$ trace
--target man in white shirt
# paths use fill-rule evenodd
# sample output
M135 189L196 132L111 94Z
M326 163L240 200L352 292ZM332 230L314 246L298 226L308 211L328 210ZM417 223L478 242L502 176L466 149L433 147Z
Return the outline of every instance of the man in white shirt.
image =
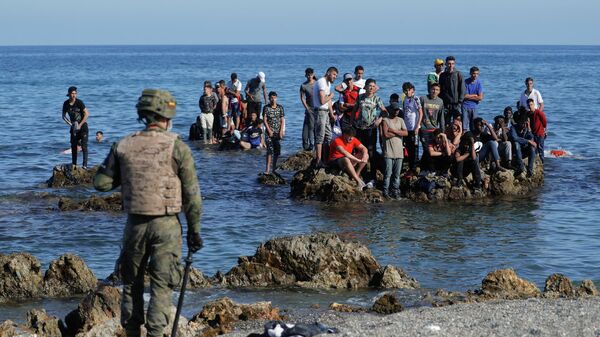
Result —
M325 75L317 81L313 88L312 104L316 113L315 130L315 153L317 165L322 165L326 158L328 157L327 154L323 154L323 144L328 144L331 137L331 123L335 118L332 103L334 94L331 91L331 86L337 77L338 71L336 67L329 67Z
M519 107L522 107L529 111L529 107L527 101L529 99L533 99L535 105L535 109L542 111L544 110L544 103L541 94L538 90L533 88L534 80L530 76L525 80L526 88L522 93L520 97L519 103Z
M240 121L240 95L242 91L242 85L241 80L240 82L236 73L231 73L231 80L227 84L226 92L230 102L231 107L232 117L234 121L236 129L239 127Z

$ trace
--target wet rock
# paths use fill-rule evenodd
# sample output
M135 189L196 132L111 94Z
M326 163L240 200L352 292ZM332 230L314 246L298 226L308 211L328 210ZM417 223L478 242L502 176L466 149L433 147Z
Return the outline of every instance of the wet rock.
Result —
M282 176L275 172L271 172L273 173L267 174L261 173L258 178L259 183L266 185L274 186L281 185L285 185L286 183L285 179Z
M262 272L266 270L270 272L276 269L284 273L275 275L280 275L281 279L276 282L271 282L272 285L287 284L289 276L293 278L298 286L314 288L361 288L368 287L371 279L380 267L368 248L358 243L342 241L336 234L319 233L315 234L276 238L270 240L259 246L254 256L240 259L240 265L247 270L250 263L266 266L264 268L252 267ZM254 286L252 283L238 285ZM259 286L266 286L262 282Z
M284 160L278 167L283 170L291 171L295 171L304 170L310 167L312 162L314 158L314 153L310 151L300 151L295 154Z
M7 320L0 324L0 337L12 337L16 335L16 324L9 320Z
M266 287L275 285L280 286L291 285L296 281L294 276L286 274L285 272L279 269L262 264L244 261L231 269L224 277L223 283L228 286L237 287L249 286L258 287Z
M101 286L99 289L85 297L78 306L78 308L70 312L65 318L64 324L62 326L63 333L67 336L74 336L80 333L84 333L89 331L94 327L115 318L119 319L121 312L120 306L121 300L121 295L118 289L110 286Z
M459 303L470 303L474 301L473 297L476 296L469 293L455 292L450 292L442 289L438 289L433 296L428 296L428 300L431 301L432 307L442 307L452 305Z
M397 296L393 294L387 293L389 294L385 294L376 300L371 309L373 311L377 313L384 314L390 314L400 312L404 310L404 308L400 302Z
M101 196L93 195L88 198L80 200L81 199L75 199L68 197L61 197L58 202L58 207L60 211L73 211L77 210L82 211L108 211L117 212L122 210L121 193L117 192L106 196Z
M333 302L329 305L329 309L334 311L348 313L364 313L369 311L365 308L358 306Z
M540 296L540 290L532 283L518 277L513 269L504 269L502 270L498 270L488 273L482 282L481 293L481 297L485 299L521 299Z
M72 254L64 254L57 259L51 262L49 268L46 272L44 278L44 289L45 295L52 297L69 296L76 294L83 294L95 290L97 286L97 280L94 274L79 256Z
M44 310L31 309L27 314L27 324L30 329L36 334L41 337L60 337L62 336L61 332L59 328L59 319L53 316L48 315Z
M589 280L583 280L579 288L577 290L577 295L580 296L596 296L600 295L593 281Z
M233 324L241 320L251 320L255 319L266 320L280 320L279 309L272 307L270 302L260 302L253 304L238 304L226 297L206 304L201 311L192 317L190 324L194 323L208 326L202 332L203 336L214 336L220 334L224 334L232 330Z
M416 279L412 278L401 269L391 265L388 265L384 267L377 270L370 283L370 286L375 287L389 289L395 288L416 289L420 287L419 283Z
M204 276L202 272L198 269L191 267L189 277L188 287L191 288L197 288L195 289L204 288L210 288L211 286L209 279Z
M343 173L336 169L315 169L311 167L305 170L299 171L295 174L291 183L291 195L295 198L305 200L316 200L330 202L351 202L356 201L383 202L383 196L380 190L374 189L368 189L360 191L356 182Z
M560 297L572 297L575 293L571 280L564 275L555 273L551 275L545 280L544 297L551 297L555 298Z
M18 300L35 298L42 295L42 291L43 281L40 262L33 255L26 253L13 253L9 255L0 254L0 303L9 299Z
M91 185L93 182L93 177L98 168L97 166L90 168L86 170L78 166L74 167L69 164L68 166L67 164L55 166L53 169L52 177L49 178L46 183L47 183L48 187L54 188L58 188L71 186L84 185Z

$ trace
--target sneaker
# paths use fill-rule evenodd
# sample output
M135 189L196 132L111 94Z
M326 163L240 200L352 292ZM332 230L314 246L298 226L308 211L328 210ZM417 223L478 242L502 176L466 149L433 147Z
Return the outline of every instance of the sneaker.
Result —
M527 171L526 177L529 178L533 176L533 172L531 171Z
M374 184L375 184L374 180L372 180L368 182L365 186L367 189L371 189L374 188Z
M82 166L82 169L87 170L88 170L88 166Z

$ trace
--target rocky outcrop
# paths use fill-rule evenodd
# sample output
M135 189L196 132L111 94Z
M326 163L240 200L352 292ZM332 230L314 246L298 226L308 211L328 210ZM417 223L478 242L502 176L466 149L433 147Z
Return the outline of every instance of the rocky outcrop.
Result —
M291 183L291 194L293 198L304 200L315 200L327 202L365 202L376 203L384 201L382 192L376 189L370 189L360 190L357 183L350 178L345 174L336 169L316 169L312 167L299 171L295 174Z
M90 331L94 327L100 325L114 318L119 318L121 311L120 307L121 299L121 295L118 289L110 286L101 286L99 289L85 297L80 303L77 308L66 315L62 328L63 332L65 336L73 336Z
M404 308L400 302L400 300L393 294L389 293L385 294L376 300L371 308L372 311L377 313L384 314L390 314L400 312L404 310Z
M70 296L74 294L83 294L95 290L97 286L97 279L94 274L79 256L72 254L64 254L57 259L51 262L49 267L44 276L44 295L52 297Z
M333 288L344 289L365 288L371 285L379 286L390 285L398 286L409 285L413 286L417 283L404 273L395 268L396 275L384 277L386 281L382 282L384 272L367 247L355 242L348 242L341 240L336 234L318 233L309 235L276 238L268 241L258 247L254 256L240 258L237 265L223 277L222 283L231 286L258 286L262 287L293 284L301 287L316 288ZM393 274L392 268L388 268L388 275ZM378 275L377 279L373 282L374 275Z
M91 185L93 182L93 177L96 172L98 168L97 166L92 168L86 169L78 166L68 165L63 165L54 166L52 176L46 181L48 187L55 188L59 188L71 186L84 185Z
M194 323L208 326L202 330L202 336L214 336L227 333L231 331L234 323L239 321L256 320L281 320L278 308L273 308L270 302L260 302L252 304L236 304L230 299L225 297L206 304L200 312L193 316L190 320L190 324Z
M419 283L416 279L412 278L405 272L401 269L391 265L387 265L377 270L371 281L370 286L380 288L391 289L395 288L412 289L416 289L420 287Z
M546 279L545 284L544 293L544 297L558 298L559 297L571 297L575 295L575 290L571 281L571 280L564 275L555 273L551 275Z
M261 173L258 177L258 182L264 185L276 186L279 185L285 185L286 183L285 179L279 174L275 172L271 172L273 173L267 174Z
M304 170L310 167L312 162L314 159L314 153L310 151L300 151L295 154L289 157L282 162L277 168L288 171L295 171Z
M9 255L0 254L0 303L9 299L16 300L35 298L42 296L43 281L40 261L29 253L14 253Z
M98 196L94 194L85 199L76 199L68 197L61 197L58 202L58 207L60 211L108 211L117 212L122 210L121 193L117 192L106 196Z
M576 290L577 296L599 296L600 294L592 280L583 280L579 288Z
M48 315L44 310L31 309L27 314L27 324L28 328L38 336L43 337L60 337L62 336L61 332L59 328L59 319L53 316Z
M329 310L338 311L336 312L353 313L364 313L369 311L365 308L358 306L334 302L329 305Z
M489 272L482 282L481 296L485 298L498 299L521 299L540 296L540 290L532 283L526 280L519 278L512 269L505 269Z

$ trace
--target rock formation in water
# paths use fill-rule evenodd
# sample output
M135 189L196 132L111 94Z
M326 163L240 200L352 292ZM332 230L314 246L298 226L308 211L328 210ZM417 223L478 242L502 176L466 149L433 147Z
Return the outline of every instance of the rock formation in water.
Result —
M314 159L314 153L311 151L300 151L295 154L285 159L282 163L278 165L278 168L283 170L290 171L297 171L304 170L310 167L311 163Z
M259 287L292 285L311 288L326 288L349 289L372 287L392 287L415 288L419 287L418 282L399 269L389 266L382 268L367 247L359 243L342 241L336 234L317 233L308 235L274 238L260 245L254 256L240 258L237 266L233 268L224 276L216 277L221 284L236 287L250 286Z
M275 172L271 172L273 173L267 174L261 173L258 177L258 182L264 185L276 186L281 185L285 185L286 183L285 179L279 174Z
M83 167L69 165L65 164L66 165L58 165L53 168L52 176L46 181L48 187L55 188L59 188L71 186L84 185L91 185L93 182L93 177L99 167L95 166L88 169L81 168Z
M482 166L482 179L483 187L479 189L472 189L472 177L468 175L465 186L455 186L450 177L432 174L414 175L402 175L401 180L401 192L409 199L420 202L426 202L446 200L465 200L482 198L492 196L517 196L529 193L542 185L544 180L543 166L537 158L532 178L523 175L515 176L515 172L511 170L494 172ZM291 182L291 197L302 200L315 200L329 202L381 202L385 200L380 190L374 189L358 190L357 184L346 174L335 168L322 168L318 169L311 165L307 155L301 152L289 158L290 164L282 165L282 169L292 169L299 168ZM378 171L377 187L382 185L383 175Z
M83 199L79 199L67 197L61 197L58 202L58 207L60 211L108 211L117 212L122 210L121 194L119 191L106 196L98 196L94 194L87 198Z

